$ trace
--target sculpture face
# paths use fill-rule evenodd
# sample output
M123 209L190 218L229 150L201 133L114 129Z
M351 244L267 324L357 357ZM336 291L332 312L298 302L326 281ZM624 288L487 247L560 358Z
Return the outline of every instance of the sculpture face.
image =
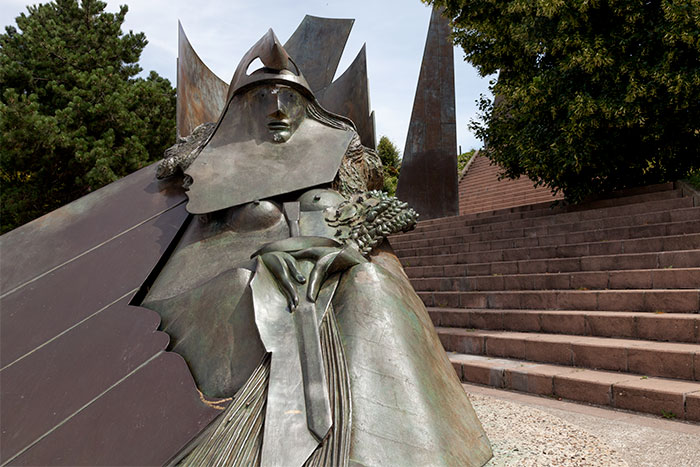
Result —
M257 120L257 124L264 125L265 129L257 134L268 135L271 141L277 143L287 142L292 136L306 117L306 107L309 102L307 98L291 87L280 84L266 84L247 90L245 98L249 101L252 116Z

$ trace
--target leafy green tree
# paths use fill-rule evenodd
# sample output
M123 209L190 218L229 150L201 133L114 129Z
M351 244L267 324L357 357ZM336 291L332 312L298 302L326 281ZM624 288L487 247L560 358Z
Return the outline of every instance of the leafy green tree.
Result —
M384 182L383 191L391 195L395 195L400 169L400 152L393 142L387 136L382 136L377 146L377 152L383 164L384 178Z
M472 122L472 127L488 146L486 153L510 178L525 174L538 183L563 191L568 200L578 201L590 194L631 186L678 179L700 166L700 2L696 0L574 0L564 1L542 0L427 0L434 4L446 7L446 15L452 19L455 43L464 49L466 59L476 66L482 76L498 73L498 78L491 83L496 102L481 96L481 122Z
M163 150L175 141L175 92L168 80L153 72L145 79L135 77L141 70L137 62L147 42L143 33L122 33L121 28L128 8L124 5L116 15L104 11L106 3L96 0L57 0L51 3L28 7L28 14L23 13L16 18L17 28L7 25L5 34L0 34L0 171L2 214L0 221L0 231L5 232L142 167L162 156Z

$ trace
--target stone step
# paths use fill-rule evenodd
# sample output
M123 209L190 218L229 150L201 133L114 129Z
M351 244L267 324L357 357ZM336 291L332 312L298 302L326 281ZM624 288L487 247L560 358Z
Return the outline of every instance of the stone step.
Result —
M683 210L683 220L672 222L665 220L657 223L651 222L656 218L671 217L657 214L617 217L609 222L618 226L610 227L602 220L592 222L581 222L534 228L483 232L405 241L400 237L392 237L391 243L397 254L417 256L410 251L422 248L434 248L437 253L441 249L448 251L457 246L469 245L470 251L480 251L498 248L513 248L529 246L543 246L591 242L596 241L616 240L695 233L700 232L700 208L690 208Z
M488 291L519 290L556 290L627 289L696 289L700 287L700 267L695 268L624 270L620 271L592 271L568 273L549 273L479 276L410 278L415 291Z
M700 344L676 343L570 335L563 335L501 331L474 330L455 328L438 327L436 330L445 350L458 353L503 358L514 358L533 362L546 363L598 370L618 371L634 373L641 375L680 379L692 381L700 380Z
M694 268L700 265L700 251L695 249L676 251L593 256L572 258L554 258L535 260L492 262L464 264L465 263L412 266L410 261L403 261L405 270L409 278L438 277L466 277L509 275L519 274L562 273L616 271L642 269L665 269Z
M467 382L526 393L559 398L580 402L645 413L671 418L692 421L700 421L700 384L681 380L661 378L623 372L600 371L548 364L540 364L511 359L492 358L451 352L447 354L461 380Z
M500 310L484 309L436 308L427 308L435 326L485 330L495 330L576 335L693 343L700 343L700 314L664 313L648 313L597 311L530 310L510 309Z
M482 212L462 215L461 219L479 218L534 211L545 210L552 214L559 212L570 212L580 210L590 209L590 203L585 203L578 205L568 205L562 202L557 203L547 200L531 205L524 205L495 210L490 212ZM668 191L674 189L674 183L668 183L637 188L614 193L611 197L623 197L660 191ZM426 226L439 223L444 222L446 218L440 218L422 222L420 223ZM452 220L457 217L451 217Z
M618 240L562 245L543 246L444 254L432 254L416 256L399 255L404 266L423 266L434 265L488 263L529 260L574 258L596 256L684 250L700 250L700 232L686 235L680 235L634 239Z
M529 205L544 202L553 203L557 199L546 193L539 194L538 193L525 195L515 195L502 199L484 199L471 201L469 200L463 200L463 202L468 204L470 208L462 208L459 214L478 213L489 212L506 208Z
M481 276L512 274L558 273L586 271L610 271L644 269L662 269L693 268L700 266L700 249L660 252L604 255L567 258L555 258L532 260L473 263L469 264L461 263L418 266L416 261L402 260L406 272L409 278L432 277Z
M539 202L534 205L521 205L494 210L490 212L478 212L470 208L467 201L474 196L480 197L480 190L471 190L465 189L465 185L471 181L464 178L460 184L460 211L462 216L489 217L495 215L499 215L527 211L535 211L541 209L553 209L557 212L568 212L580 210L592 209L597 206L593 202L583 203L576 205L570 205L561 199L559 194L555 200L547 199ZM609 198L621 198L659 191L667 191L675 189L673 182L664 184L645 187L628 191L624 190L614 194ZM434 219L426 222L439 222L443 219ZM605 204L605 200L599 200L597 204Z
M555 310L620 311L643 312L653 312L698 313L700 309L700 289L685 290L677 289L667 289L661 290L649 289L647 290L604 290L582 291L576 290L546 291L503 291L483 292L477 291L455 292L416 292L427 307L456 308Z
M591 235L587 232L601 231L601 235L606 235L608 231L616 229L627 229L630 234L637 232L637 235L643 235L646 229L659 229L659 225L671 225L668 229L682 234L684 226L678 223L691 222L700 220L700 207L691 207L666 211L661 211L639 214L541 226L498 230L483 230L481 226L460 228L437 232L433 235L427 233L412 238L405 234L391 237L391 243L396 248L402 249L419 241L418 246L431 246L448 245L458 243L492 241L523 238L553 237L552 242L562 238L561 235L571 234L575 237L581 235Z
M530 227L540 225L550 225L556 223L571 222L605 218L693 207L693 200L689 197L683 198L680 190L653 195L658 196L664 195L662 199L638 203L634 203L584 210L571 211L566 208L558 208L544 207L540 209L527 211L519 211L501 215L475 214L442 218L437 222L429 223L419 222L415 230L403 235L409 237L423 233L434 233L466 226L474 227L482 225L484 230L493 230L502 229L504 224L513 223L514 227L505 227L507 228ZM497 228L487 227L492 224L496 224Z
M505 216L516 218L538 217L553 214L559 215L580 213L645 204L651 204L683 197L683 191L679 189L669 191L612 199L606 199L589 203L570 205L562 200L555 200L551 202L542 202L532 206L515 206L510 208L496 209L492 211L466 214L427 220L419 222L419 228L431 228L441 224L452 222L469 222L481 220L493 221L494 217Z

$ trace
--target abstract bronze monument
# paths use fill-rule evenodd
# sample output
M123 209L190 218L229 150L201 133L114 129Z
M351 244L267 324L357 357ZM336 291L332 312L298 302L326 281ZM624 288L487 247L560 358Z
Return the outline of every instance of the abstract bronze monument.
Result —
M459 214L458 197L456 130L453 44L450 39L450 27L448 19L441 15L442 8L434 8L432 12L405 148L397 189L397 196L414 207L424 220L455 215Z
M2 248L24 249L38 239L42 261L20 267L3 280L2 404L3 430L2 464L235 465L482 465L491 457L490 445L445 354L424 307L385 240L388 235L412 228L417 214L404 203L375 190L381 185L381 167L376 153L364 145L352 120L326 110L293 58L270 31L244 56L229 86L223 110L216 123L198 127L189 140L171 149L156 171L163 182L148 180L155 172L151 167L22 228L23 237L10 233L2 238ZM342 105L341 88L325 82L324 87ZM67 293L85 296L53 299L62 285ZM131 196L129 212L113 211ZM247 69L256 58L263 64L259 70ZM33 319L37 338L23 315ZM307 16L306 24L328 21ZM52 396L67 405L50 406ZM91 242L78 249L76 238ZM178 186L187 186L186 200ZM373 117L362 109L366 123Z

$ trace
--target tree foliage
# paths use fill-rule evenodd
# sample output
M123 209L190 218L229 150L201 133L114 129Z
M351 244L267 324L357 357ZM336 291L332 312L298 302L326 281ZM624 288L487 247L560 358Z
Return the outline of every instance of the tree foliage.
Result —
M159 158L175 138L175 93L169 81L152 71L146 79L135 77L141 70L137 62L147 42L143 33L122 33L121 28L128 8L123 5L116 14L104 12L106 3L96 0L57 0L50 3L30 7L16 19L17 27L7 26L5 34L0 34L0 169L2 212L0 231L5 232L142 167Z
M517 177L524 173L537 182L562 191L569 200L577 201L590 194L624 187L678 179L700 166L700 2L696 0L508 0L428 0L446 8L446 13L453 21L455 42L464 49L466 59L476 66L482 76L498 73L498 79L491 83L496 102L481 96L481 122L472 122L472 127L487 144L487 155L504 169L506 176Z
M400 170L400 152L393 142L386 136L382 136L377 146L377 152L382 162L384 175L384 182L383 191L393 196L395 194Z

